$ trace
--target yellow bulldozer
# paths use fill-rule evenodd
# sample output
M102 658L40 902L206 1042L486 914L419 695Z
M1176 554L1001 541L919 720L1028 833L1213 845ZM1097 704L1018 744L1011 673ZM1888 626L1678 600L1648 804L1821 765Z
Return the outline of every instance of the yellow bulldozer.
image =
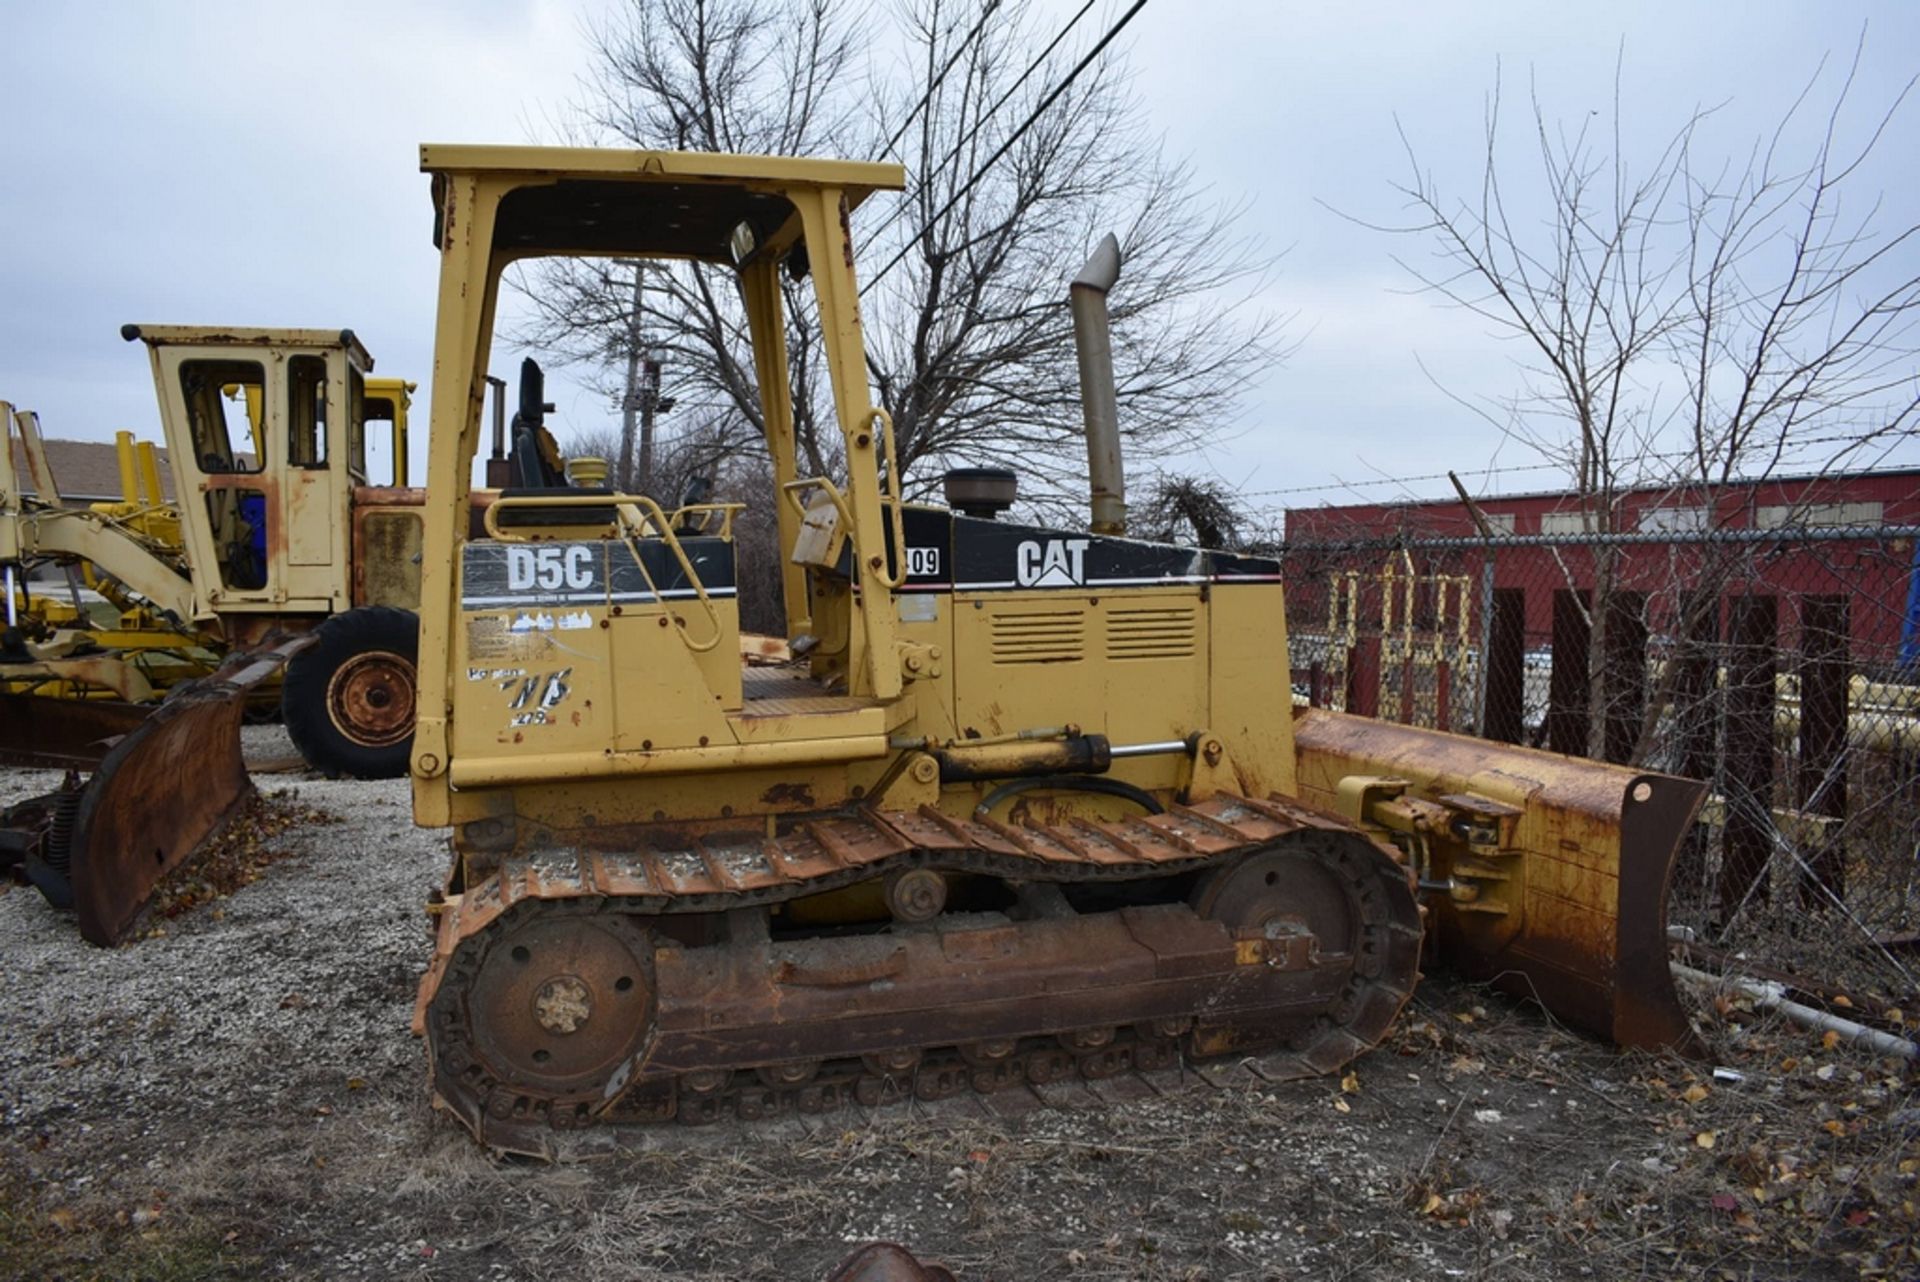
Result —
M293 743L317 769L374 778L405 773L412 731L423 491L405 486L409 383L371 379L372 359L350 330L128 326L122 337L147 344L176 501L164 503L156 451L120 441L122 502L67 506L35 415L0 402L0 562L5 574L6 630L0 646L0 761L97 769L89 782L15 807L0 819L0 858L40 886L56 904L75 906L88 939L112 943L130 926L160 875L186 857L248 791L238 732L244 701L264 683L281 679L279 704ZM368 424L389 423L393 485L368 484ZM149 675L194 676L154 705ZM103 625L83 591L101 598L116 617ZM34 589L36 569L58 575ZM16 474L14 438L27 475Z
M1534 994L1561 1017L1626 1044L1671 1044L1689 1036L1666 963L1665 885L1703 788L1678 779L1293 706L1280 567L1270 558L1128 540L1103 301L1120 264L1107 243L1074 284L1094 500L1091 532L1007 520L1017 478L992 468L948 476L948 506L904 502L890 420L869 389L850 223L866 199L904 184L896 165L705 154L427 145L440 276L420 617L419 712L411 759L416 823L452 829L452 868L430 907L436 940L415 1008L436 1099L488 1146L541 1156L580 1128L766 1115L1167 1067L1183 1057L1250 1056L1272 1077L1333 1072L1383 1037L1431 957ZM788 666L742 664L731 503L664 507L647 496L574 486L538 455L516 449L513 480L471 520L472 484L501 271L522 259L569 255L694 260L734 273L750 330L782 557ZM844 454L843 475L801 476L796 462L782 273L811 284Z

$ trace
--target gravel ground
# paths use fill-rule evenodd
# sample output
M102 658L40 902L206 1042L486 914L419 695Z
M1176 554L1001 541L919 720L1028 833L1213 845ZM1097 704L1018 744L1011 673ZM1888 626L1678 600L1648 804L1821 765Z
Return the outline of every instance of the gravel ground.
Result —
M261 776L271 813L296 822L261 843L279 854L252 883L158 924L150 936L116 950L92 949L29 888L0 893L0 941L12 1006L0 1029L0 1277L319 1278L818 1279L859 1240L897 1239L966 1278L1519 1278L1639 1275L1742 1278L1915 1277L1920 1117L1911 1076L1719 1001L1699 1013L1717 1059L1744 1080L1715 1080L1711 1065L1620 1053L1555 1028L1532 1010L1454 980L1429 979L1394 1035L1342 1080L1272 1086L1229 1071L1158 1094L1141 1085L997 1100L991 1113L970 1099L742 1128L656 1128L630 1150L552 1166L491 1159L427 1103L424 1055L406 1025L428 943L420 904L444 871L444 835L412 828L405 782L363 783L294 775ZM0 773L0 803L52 787L51 773ZM250 754L285 753L277 727L248 728Z

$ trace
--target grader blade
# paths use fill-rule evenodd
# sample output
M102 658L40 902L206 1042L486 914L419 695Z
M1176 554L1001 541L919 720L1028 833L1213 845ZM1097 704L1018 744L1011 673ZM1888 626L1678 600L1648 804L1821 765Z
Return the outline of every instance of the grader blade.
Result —
M39 801L37 831L14 832L10 844L22 850L28 874L57 906L66 900L76 912L84 939L108 947L126 938L164 875L191 857L253 790L242 759L240 729L247 691L277 672L289 656L311 642L302 636L265 651L236 656L209 677L182 685L109 750L90 779Z
M1694 1048L1695 1036L1679 1002L1668 963L1667 896L1675 858L1704 797L1705 785L1684 779L1311 708L1293 722L1301 797L1391 832L1416 856L1442 961L1544 1005L1554 1016L1625 1046Z

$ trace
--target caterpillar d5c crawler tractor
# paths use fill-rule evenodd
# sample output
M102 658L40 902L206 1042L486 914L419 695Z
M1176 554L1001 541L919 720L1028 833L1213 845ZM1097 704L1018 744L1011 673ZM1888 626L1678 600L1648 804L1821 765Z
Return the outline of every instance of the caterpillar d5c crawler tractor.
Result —
M98 767L90 781L11 808L0 820L0 861L34 881L57 905L77 908L82 933L95 943L117 942L135 921L160 876L185 859L251 789L240 756L239 724L249 695L276 678L288 731L308 761L324 770L373 777L405 773L412 727L423 489L404 487L407 384L369 384L372 360L350 331L127 326L122 337L148 344L177 501L164 504L155 453L122 442L123 504L65 506L34 414L0 404L0 566L4 566L7 632L0 654L0 759L15 764ZM160 652L206 667L154 705L145 675ZM367 427L390 421L396 485L368 485ZM91 628L80 593L82 578L121 610L121 629ZM63 566L72 576L37 598L29 592L31 572ZM29 477L15 474L14 434ZM71 588L64 616L56 593Z
M889 418L870 401L849 224L864 199L903 184L894 165L712 155L426 146L441 263L420 656L422 699L413 759L416 822L451 826L454 857L417 1006L436 1098L490 1146L545 1155L562 1132L589 1126L766 1114L1166 1068L1184 1057L1247 1056L1273 1078L1333 1071L1377 1042L1409 996L1429 937L1479 972L1506 975L1572 1019L1624 1041L1667 1042L1687 1031L1664 965L1664 880L1700 789L1682 781L1293 707L1276 561L1124 539L1102 296L1119 264L1109 243L1077 281L1096 502L1093 533L998 520L1010 475L950 475L956 510L902 502ZM773 471L792 669L741 666L730 506L663 508L647 496L569 488L532 461L484 512L484 537L469 537L469 493L500 272L520 258L565 254L696 259L737 273ZM811 281L846 461L844 477L797 476L781 273Z

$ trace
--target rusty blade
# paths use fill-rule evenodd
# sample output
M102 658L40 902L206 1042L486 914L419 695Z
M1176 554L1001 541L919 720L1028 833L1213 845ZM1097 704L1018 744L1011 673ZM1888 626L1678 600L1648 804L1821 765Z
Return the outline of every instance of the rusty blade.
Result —
M1461 904L1443 893L1429 896L1442 958L1466 972L1541 1002L1554 1016L1625 1046L1694 1049L1697 1044L1668 966L1667 895L1675 858L1706 791L1695 781L1311 708L1293 723L1302 798L1332 808L1342 776L1382 776L1407 780L1416 795L1431 800L1471 793L1520 811L1499 869L1476 863L1472 875L1493 872L1491 899ZM1441 878L1459 869L1436 867Z
M69 699L0 692L0 765L61 769L98 766L117 739L134 731L149 718L158 705L127 703L115 700Z
M196 852L253 789L242 759L240 729L247 691L279 670L289 657L312 641L302 636L265 651L233 657L210 677L180 685L139 727L115 743L84 788L74 832L70 867L74 901L83 938L106 947L120 942L136 922L161 878Z

